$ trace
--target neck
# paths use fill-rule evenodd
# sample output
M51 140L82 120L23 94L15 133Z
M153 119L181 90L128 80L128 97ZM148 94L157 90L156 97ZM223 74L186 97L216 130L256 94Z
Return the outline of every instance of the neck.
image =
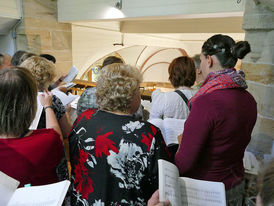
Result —
M186 86L180 86L174 89L183 90L191 90L191 88Z
M103 111L114 114L121 115L130 115L130 113L123 112L119 111L113 111L101 110Z

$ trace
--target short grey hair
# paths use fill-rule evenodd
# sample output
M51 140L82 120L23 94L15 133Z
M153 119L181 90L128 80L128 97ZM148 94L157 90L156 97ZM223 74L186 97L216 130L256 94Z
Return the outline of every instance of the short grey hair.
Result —
M132 98L139 90L140 83L142 82L142 75L138 69L132 66L118 63L114 63L116 64L111 64L106 66L100 71L99 76L97 81L96 92L96 96L98 107L103 110L115 112L130 112L131 108Z

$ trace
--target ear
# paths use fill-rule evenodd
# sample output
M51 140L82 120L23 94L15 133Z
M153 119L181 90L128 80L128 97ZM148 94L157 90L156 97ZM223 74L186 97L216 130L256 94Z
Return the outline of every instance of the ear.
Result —
M207 63L210 69L210 66L211 68L213 64L213 60L211 56L209 55L207 55Z

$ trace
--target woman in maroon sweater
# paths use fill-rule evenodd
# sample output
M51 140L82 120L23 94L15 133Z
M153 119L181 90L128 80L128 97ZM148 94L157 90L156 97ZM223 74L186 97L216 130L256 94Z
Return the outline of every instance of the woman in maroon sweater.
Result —
M191 110L190 114L185 124L180 147L176 155L175 162L180 171L180 175L203 180L223 182L225 185L228 205L241 205L243 196L244 188L243 179L244 175L243 158L244 152L251 138L251 133L257 118L257 114L256 103L252 95L245 90L247 86L245 81L243 72L237 72L234 68L238 58L242 59L246 54L250 52L250 45L245 41L235 43L233 39L228 36L218 34L211 37L204 43L200 57L202 74L205 79L201 87L189 103Z
M31 73L25 68L14 67L10 69L4 69L0 70L0 158L0 171L20 181L19 187L23 187L25 184L40 185L54 183L60 180L67 179L68 175L61 131L52 108L52 93L45 92L38 97L46 113L46 129L32 130L28 130L36 114L37 96L37 85L35 80Z

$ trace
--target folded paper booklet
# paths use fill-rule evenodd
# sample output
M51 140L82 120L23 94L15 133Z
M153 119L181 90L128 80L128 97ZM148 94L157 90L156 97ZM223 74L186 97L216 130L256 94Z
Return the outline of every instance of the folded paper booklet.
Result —
M52 93L53 94L59 98L64 106L68 105L69 104L74 101L77 97L79 97L78 95L74 95L70 93L67 94L61 91L57 88L56 88L51 91Z
M191 205L200 206L226 206L225 189L225 185L221 182L206 181L183 177L179 177L179 172L177 167L173 164L164 160L158 160L159 174L159 196L161 203L168 199L171 202L172 206L187 206Z
M69 187L70 181L66 180L56 183L39 186L34 186L18 188L19 182L0 171L0 206L35 206L39 205L56 206L61 206L63 202Z
M184 124L186 120L184 119L165 118L165 119L156 118L154 119L149 119L148 121L159 128L160 129L166 144L167 145L174 144L178 144L178 136L182 134L184 129Z
M72 66L69 72L64 80L66 83L69 83L73 81L76 77L79 71L75 66Z

